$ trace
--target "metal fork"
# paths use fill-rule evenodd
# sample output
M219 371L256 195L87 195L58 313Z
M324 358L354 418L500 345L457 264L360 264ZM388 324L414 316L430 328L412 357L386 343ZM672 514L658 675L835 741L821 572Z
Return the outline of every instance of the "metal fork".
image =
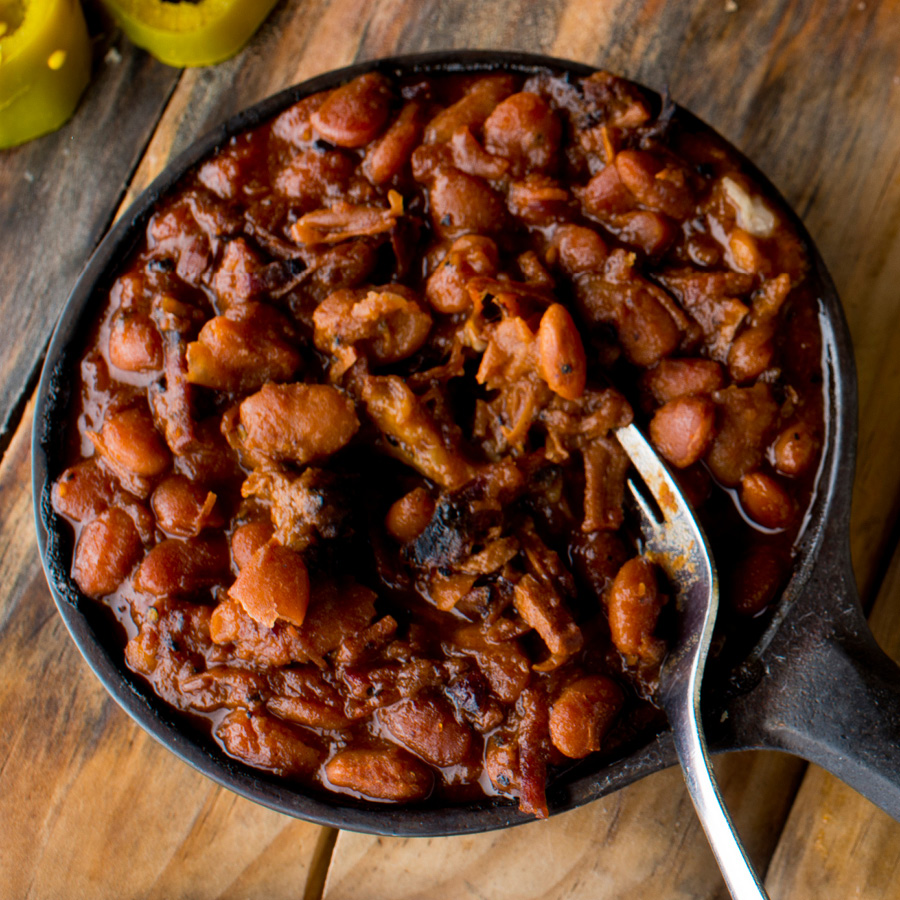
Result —
M677 592L677 635L661 670L658 695L673 730L676 749L690 796L730 893L737 900L769 900L743 848L721 798L709 760L700 711L701 684L718 607L719 589L715 565L703 532L681 490L653 448L634 425L617 429L617 437L662 514L653 508L632 476L627 483L637 507L647 557L661 567Z

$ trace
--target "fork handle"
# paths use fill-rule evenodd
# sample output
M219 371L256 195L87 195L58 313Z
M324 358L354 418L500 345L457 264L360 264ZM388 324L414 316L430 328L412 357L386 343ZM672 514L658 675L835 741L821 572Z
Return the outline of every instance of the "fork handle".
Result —
M675 745L688 791L726 884L734 900L770 900L748 858L719 792L714 773L711 767L705 739L695 705L674 704L666 710L674 733Z

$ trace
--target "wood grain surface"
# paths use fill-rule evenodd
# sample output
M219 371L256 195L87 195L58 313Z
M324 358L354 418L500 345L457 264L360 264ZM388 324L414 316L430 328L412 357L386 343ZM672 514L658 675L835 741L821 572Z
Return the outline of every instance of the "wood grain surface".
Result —
M34 382L54 321L84 261L111 220L184 146L241 108L293 82L351 62L390 54L465 47L536 51L598 65L671 93L740 147L764 170L801 213L835 278L853 335L860 382L860 442L851 538L858 581L878 638L895 658L900 658L900 554L897 547L900 500L900 269L900 4L892 0L545 0L286 0L238 57L215 68L181 71L156 64L95 15L95 78L78 112L64 130L0 156L0 523L0 896L14 898L316 898L343 900L370 898L723 898L726 892L676 771L662 772L578 811L511 830L461 838L402 840L333 832L267 811L214 786L149 739L109 699L78 655L55 611L38 562L31 507L29 445ZM900 898L900 825L820 770L776 753L750 753L716 760L726 800L773 899Z

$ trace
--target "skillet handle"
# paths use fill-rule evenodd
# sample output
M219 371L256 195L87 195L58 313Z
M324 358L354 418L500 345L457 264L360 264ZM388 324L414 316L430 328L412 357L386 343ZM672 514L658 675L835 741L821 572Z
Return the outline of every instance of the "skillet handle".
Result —
M782 749L825 768L900 822L900 667L878 646L867 625L860 604L848 558L827 569L793 606L760 661L766 672L755 689L728 706L738 744Z

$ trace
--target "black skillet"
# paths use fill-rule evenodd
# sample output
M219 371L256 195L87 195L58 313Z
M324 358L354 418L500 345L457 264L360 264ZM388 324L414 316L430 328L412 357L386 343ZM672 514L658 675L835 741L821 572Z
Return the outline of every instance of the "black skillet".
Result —
M808 243L820 300L828 438L812 508L798 550L793 575L754 648L737 656L725 646L716 683L706 686L707 733L714 752L763 748L784 750L821 765L900 820L900 669L880 650L869 632L858 599L850 562L848 536L857 424L856 379L849 334L834 286L802 223L793 222ZM40 383L33 436L33 482L38 538L44 568L61 616L86 660L112 696L141 726L182 759L231 790L276 810L321 824L376 834L420 836L472 833L519 824L531 818L519 813L514 802L492 798L466 804L404 807L359 803L343 796L310 793L229 759L211 739L195 732L123 663L121 641L100 605L83 597L69 576L72 547L68 526L50 509L50 485L64 468L62 436L79 357L93 316L121 264L141 237L157 200L177 183L184 173L235 134L257 126L309 93L328 89L373 68L393 76L506 70L527 75L542 70L582 77L594 71L583 65L536 55L477 51L454 51L368 62L331 72L280 93L235 116L175 159L102 241L75 286L54 333ZM553 781L548 792L551 814L575 808L677 762L670 731L664 730L613 763L588 761ZM760 183L779 196L766 179L748 164Z

